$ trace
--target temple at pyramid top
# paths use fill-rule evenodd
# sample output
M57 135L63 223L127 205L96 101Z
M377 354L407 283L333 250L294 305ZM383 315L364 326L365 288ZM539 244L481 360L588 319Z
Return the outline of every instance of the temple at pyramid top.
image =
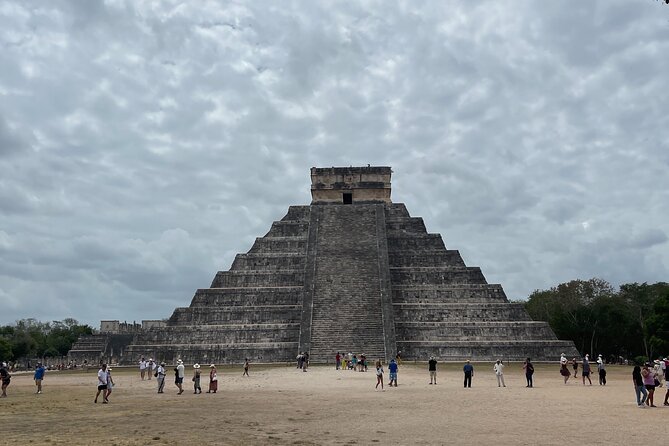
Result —
M390 167L369 166L365 167L351 167L311 168L311 184L312 204L391 203L391 185L390 180L392 172Z

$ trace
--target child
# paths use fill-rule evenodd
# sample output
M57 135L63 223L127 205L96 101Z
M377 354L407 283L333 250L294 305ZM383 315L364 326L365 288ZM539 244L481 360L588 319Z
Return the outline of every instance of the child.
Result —
M377 360L376 365L376 371L377 381L375 389L378 389L379 384L381 384L382 391L384 390L383 387L384 387L383 380L383 374L384 372L380 360Z

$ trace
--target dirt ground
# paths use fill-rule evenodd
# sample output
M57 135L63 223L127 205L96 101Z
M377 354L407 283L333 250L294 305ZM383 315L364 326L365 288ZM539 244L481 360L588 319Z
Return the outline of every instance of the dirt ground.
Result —
M439 444L551 445L580 444L667 444L669 408L662 405L666 388L657 392L657 408L640 409L636 407L630 367L608 367L608 385L600 387L594 377L592 386L584 386L573 378L564 386L557 365L537 365L534 388L527 389L520 364L508 364L505 371L506 388L498 388L491 364L476 364L472 389L463 389L461 364L439 364L438 385L430 385L426 364L404 364L398 374L399 387L376 392L374 372L335 371L334 367L312 366L306 374L293 367L252 365L249 377L242 377L242 366L219 369L219 394L206 394L207 379L203 379L205 393L194 396L190 379L185 384L186 392L178 397L172 378L166 385L166 394L156 394L156 380L141 381L137 370L115 368L113 373L116 384L108 405L93 404L97 370L47 373L42 394L36 396L31 374L15 374L8 390L9 398L0 399L0 436L2 444L25 444L29 443L83 445L101 442L106 445L201 444ZM193 372L189 365L186 377Z

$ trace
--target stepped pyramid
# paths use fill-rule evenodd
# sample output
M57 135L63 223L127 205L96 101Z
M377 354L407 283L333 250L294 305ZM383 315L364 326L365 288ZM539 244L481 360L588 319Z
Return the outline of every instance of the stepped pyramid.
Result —
M364 353L370 358L391 358L400 350L404 358L423 360L433 355L443 360L490 360L494 359L519 360L529 356L536 360L557 360L563 351L569 356L579 356L572 342L558 340L547 323L532 321L520 303L509 303L500 284L488 284L479 267L467 267L457 250L446 249L440 235L428 233L421 218L410 216L404 204L392 203L390 197L391 167L311 168L312 203L308 206L291 206L282 220L274 222L266 236L257 239L247 253L237 255L229 271L218 271L209 288L197 290L189 307L176 309L165 327L156 327L136 335L123 357L129 363L142 356L171 361L181 358L187 362L240 362L246 357L258 362L292 361L300 351L307 351L316 362L332 361L336 351Z

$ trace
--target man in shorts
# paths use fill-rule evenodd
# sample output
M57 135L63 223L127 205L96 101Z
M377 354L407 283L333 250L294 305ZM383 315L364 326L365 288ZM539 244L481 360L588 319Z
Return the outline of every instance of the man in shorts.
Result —
M95 398L94 403L97 403L100 393L103 392L103 404L107 404L106 395L108 380L107 368L107 364L102 364L101 368L98 372L98 379L97 392Z
M389 371L389 387L392 387L394 382L394 387L397 387L397 377L398 365L395 359L391 359L391 360L388 367Z
M182 386L185 373L185 368L182 360L180 358L177 362L177 365L174 370L175 370L175 383L179 390L178 395L181 395L184 391Z
M2 384L1 386L2 392L0 396L1 397L7 397L7 395L6 390L10 383L11 377L8 370L8 366L6 362L3 362L0 367L0 379Z
M46 369L45 368L41 363L42 362L38 362L36 368L34 375L34 378L37 389L36 394L41 394L42 392L42 383L45 373Z
M431 356L428 363L428 367L430 378L430 385L435 384L436 386L437 382L437 362L433 355Z

